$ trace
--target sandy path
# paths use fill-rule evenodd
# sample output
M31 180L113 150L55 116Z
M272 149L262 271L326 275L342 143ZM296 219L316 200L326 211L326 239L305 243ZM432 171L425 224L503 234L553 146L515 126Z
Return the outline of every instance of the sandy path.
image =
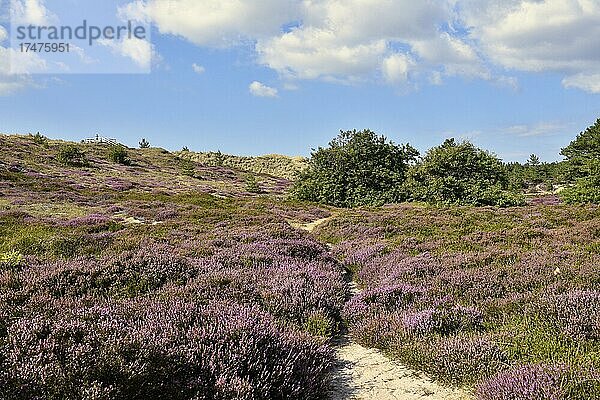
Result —
M290 226L294 228L304 230L308 232L312 232L319 226L327 222L333 218L334 217L328 217L326 218L320 219L309 223L303 224L299 223L289 222Z
M336 358L336 364L331 384L329 399L334 400L414 400L420 399L437 400L466 400L471 398L467 393L461 390L441 386L432 381L423 374L414 371L386 357L377 350L369 349L351 341L348 335L344 335L335 342ZM305 224L290 224L295 228L311 232L334 217L329 217ZM352 294L356 294L360 291L354 281L350 283Z
M376 350L365 348L344 338L336 348L337 362L330 395L331 400L369 399L386 400L415 400L419 399L442 400L461 400L470 398L467 394L457 389L453 389L440 386L423 375L389 359Z

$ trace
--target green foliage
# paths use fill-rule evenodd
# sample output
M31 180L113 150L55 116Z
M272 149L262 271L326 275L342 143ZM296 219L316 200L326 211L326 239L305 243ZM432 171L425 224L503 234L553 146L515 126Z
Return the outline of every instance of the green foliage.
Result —
M443 144L428 151L422 162L413 169L407 184L413 199L432 203L478 205L491 205L506 206L522 204L524 200L515 193L507 191L509 183L505 168L500 160L494 155L480 149L468 142L457 143L454 139L448 139Z
M24 257L20 252L16 251L10 251L8 252L0 253L0 269L12 269L17 268L22 266L24 262Z
M328 148L320 148L313 152L307 168L299 174L292 191L293 196L300 200L307 200L342 207L351 207L367 205L381 205L386 203L403 201L408 196L401 190L410 165L415 162L418 155L418 151L409 145L397 145L369 130L354 131L341 131L338 137L331 141Z
M144 138L142 138L139 143L140 150L141 149L146 149L150 148L150 143Z
M246 191L250 193L261 193L261 189L259 184L257 181L255 176L251 174L250 174L246 176Z
M48 139L44 136L39 133L41 132L38 132L34 135L29 134L32 138L35 144L37 144L46 147L48 146Z
M321 312L313 312L307 319L304 323L303 327L306 332L314 336L325 337L330 337L335 330L335 322L330 319L325 313Z
M64 165L74 167L81 167L88 166L89 163L84 153L76 146L72 144L65 144L60 146L57 153L56 158L57 161Z
M184 146L181 151L184 152L189 152L189 148L186 146Z
M540 165L541 164L540 159L537 155L533 154L531 154L526 164L529 166L535 167Z
M195 163L192 161L186 158L179 158L182 174L187 176L194 177L195 173Z
M587 171L587 176L577 179L576 184L575 185L564 190L561 194L564 202L568 204L595 203L600 203L600 159L587 161L585 166Z
M598 119L595 124L589 127L578 135L575 140L571 142L568 146L561 151L561 155L565 156L572 169L572 172L578 177L582 177L587 175L587 163L591 160L596 160L600 159L600 119Z
M127 150L124 146L118 145L114 145L116 146L111 146L108 150L108 154L107 156L109 161L119 164L124 165L130 165L131 162L128 156Z
M594 125L589 127L565 148L560 153L567 158L568 171L570 176L576 180L575 186L568 188L560 194L566 203L600 203L600 119L598 119Z

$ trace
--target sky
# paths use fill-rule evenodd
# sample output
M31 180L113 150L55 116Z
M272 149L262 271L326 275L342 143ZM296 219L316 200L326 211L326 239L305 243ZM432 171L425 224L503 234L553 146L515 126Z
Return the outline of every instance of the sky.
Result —
M78 140L100 133L134 147L143 136L153 145L176 151L184 146L197 151L219 151L240 155L283 154L308 156L312 148L326 145L341 130L370 129L398 143L410 143L423 152L451 137L468 140L508 161L525 161L532 152L545 161L560 160L559 150L600 116L600 0L125 0L16 0L0 0L0 64L0 133L40 132L49 137ZM43 25L63 23L85 18L106 22L131 21L147 26L151 36L147 40L127 39L113 43L102 41L90 47L78 47L70 70L64 63L35 54L21 54L11 45L17 16L20 23ZM100 63L86 62L96 57L102 58ZM98 70L85 70L91 64Z

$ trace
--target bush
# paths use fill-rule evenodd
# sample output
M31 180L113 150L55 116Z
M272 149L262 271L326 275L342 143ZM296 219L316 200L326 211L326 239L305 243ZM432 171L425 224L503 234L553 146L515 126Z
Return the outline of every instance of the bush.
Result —
M41 145L42 146L47 147L48 143L48 139L44 136L38 132L34 135L29 134L32 138L35 144Z
M57 161L66 166L77 167L81 167L89 165L89 163L84 153L76 146L72 144L65 144L60 146L57 153L56 158Z
M127 151L125 147L120 145L111 146L108 150L108 158L111 162L123 165L130 165L131 161L128 157Z
M366 205L381 205L385 203L404 201L406 197L401 190L410 164L416 160L418 152L409 145L397 145L369 130L355 131L342 131L338 137L331 141L328 148L320 148L312 153L308 166L304 171L300 172L292 190L293 195L298 199L323 203L340 207L352 207Z
M478 206L489 205L507 206L524 204L524 199L515 193L507 191L509 182L505 169L501 161L495 156L474 146L468 142L457 143L454 139L448 139L443 144L428 151L421 163L411 170L410 178L407 182L407 191L411 193L411 197L415 200L433 203L474 205Z
M139 143L140 150L141 149L145 149L150 148L150 143L144 138L142 138Z
M250 174L246 176L246 191L250 193L261 193L261 189L254 175Z

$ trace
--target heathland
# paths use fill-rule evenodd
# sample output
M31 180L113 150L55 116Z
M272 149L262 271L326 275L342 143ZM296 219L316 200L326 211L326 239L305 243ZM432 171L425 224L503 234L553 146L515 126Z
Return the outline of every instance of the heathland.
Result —
M325 399L335 378L335 344L341 334L427 375L442 385L458 387L478 400L600 399L600 208L592 202L565 205L549 190L541 200L524 197L510 181L531 173L551 188L561 183L562 166L545 166L552 172L540 179L543 169L533 159L528 166L503 166L470 146L448 142L416 163L409 147L401 155L407 159L392 175L385 173L395 190L385 193L365 186L357 190L332 186L342 197L313 203L301 196L326 196L314 190L325 179L310 161L279 162L277 171L225 161L217 154L217 162L155 148L129 149L118 146L67 143L38 136L0 136L0 399ZM486 166L487 187L455 178L451 197L432 200L437 160L447 160L448 154L465 154ZM588 176L578 176L574 189L590 182ZM477 185L479 197L461 198ZM359 204L362 198L372 199L375 204ZM493 168L500 168L509 175L499 176ZM361 175L350 182L366 182Z

